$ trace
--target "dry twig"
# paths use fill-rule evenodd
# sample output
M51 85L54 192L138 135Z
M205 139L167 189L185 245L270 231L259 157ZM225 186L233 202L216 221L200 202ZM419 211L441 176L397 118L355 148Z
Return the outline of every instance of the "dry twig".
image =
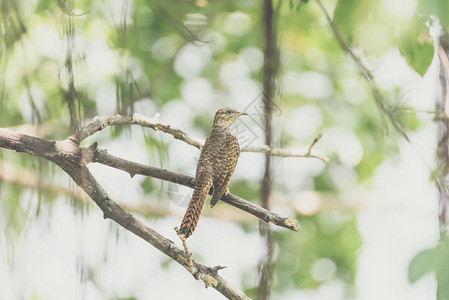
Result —
M151 128L154 130L170 134L175 138L180 140L199 149L203 146L205 140L191 136L181 130L172 128L169 124L161 122L159 114L152 118L136 113L128 115L115 115L100 117L95 117L90 124L89 124L70 137L73 140L79 144L89 136L93 135L94 133L103 129L107 126L120 125L126 125L137 124L143 127ZM242 147L241 152L251 152L266 153L273 156L286 157L306 157L317 158L326 162L329 160L327 156L321 153L312 150L312 148L322 135L319 135L309 147L304 150L292 149L292 150L277 148L273 148L267 145L255 147Z

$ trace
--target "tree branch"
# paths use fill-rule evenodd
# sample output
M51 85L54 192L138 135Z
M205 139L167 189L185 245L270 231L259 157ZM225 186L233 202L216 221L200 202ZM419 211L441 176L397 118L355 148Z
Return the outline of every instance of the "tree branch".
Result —
M81 148L70 138L65 141L71 142L73 149L68 149L69 153L81 153L83 164L87 164L91 162L97 162L127 172L132 177L138 174L148 176L194 188L195 180L193 177L150 166L137 163L114 156L110 154L105 150L97 149L97 144L95 143L88 148ZM267 210L255 204L230 193L220 199L229 204L253 215L266 222L289 229L293 231L300 231L300 226L296 219L288 218ZM4 137L7 133L12 134L16 137L19 136L26 140L31 139L32 144L42 144L42 151L37 153L28 153L26 149L11 149L21 152L25 152L31 155L42 157L52 161L54 145L62 142L50 141L16 133L7 129L0 128L0 139L3 132ZM0 147L9 148L4 146L0 145ZM20 145L16 145L18 148ZM43 149L47 149L45 152Z
M92 160L93 162L97 162L129 173L131 177L137 174L148 176L194 188L195 184L195 179L189 176L180 174L163 169L145 165L120 158L114 156L101 149L96 149L96 144L93 145L94 150ZM221 200L253 215L264 221L283 227L287 228L294 231L298 231L300 227L296 219L287 218L265 209L255 204L230 193L221 198ZM210 196L213 191L209 191Z
M0 159L0 182L5 182L22 189L27 188L38 191L42 193L60 196L65 196L86 204L90 204L90 197L78 186L68 187L46 181L42 181L37 173L25 168L21 168ZM153 199L148 203L148 196L139 198L139 203L131 204L119 201L119 205L123 207L126 211L138 214L147 217L154 217L173 216L181 218L183 215L175 211L168 206L162 206L154 204L157 200ZM229 206L221 205L223 206L217 206L212 210L207 210L202 212L202 216L210 217L240 224L250 224L254 219L252 215L248 214L241 210L236 211L235 209ZM286 205L286 203L279 203L279 205ZM294 209L291 205L289 208Z
M277 87L276 82L279 70L279 64L280 58L278 46L276 25L277 19L272 0L263 0L263 13L262 17L263 23L264 45L263 49L264 59L262 75L263 91L263 96L264 126L265 144L270 148L273 141L273 130L272 125L273 113L273 109L277 94ZM268 300L270 297L273 279L273 261L274 251L273 234L270 227L266 223L260 222L259 227L260 234L264 242L265 248L265 252L260 261L260 273L257 294L257 300ZM271 205L270 196L272 188L272 175L271 156L269 152L265 153L264 173L261 182L261 206L268 210ZM311 148L306 152L310 154Z
M331 18L328 13L324 6L320 0L316 0L316 1L320 8L327 21L330 28L340 46L343 50L351 59L356 67L358 71L366 81L371 88L376 104L378 108L381 113L381 117L384 122L384 116L382 113L386 115L393 126L408 142L409 139L404 127L397 118L397 114L389 106L371 71L369 69L347 44L342 35L337 25Z
M187 269L187 260L183 250L179 248L171 241L145 225L113 201L106 192L89 171L86 165L91 159L93 155L92 147L86 148L81 148L69 138L63 141L51 141L30 136L16 133L8 129L0 128L0 147L25 153L43 158L53 162L62 168L90 197L100 208L104 214L104 218L109 218L117 223L129 231L134 233L177 262ZM229 299L250 299L245 294L218 275L218 271L222 266L210 267L194 262L192 273L196 279L204 282L206 287L211 286Z
M148 118L138 114L118 115L94 118L91 123L80 130L64 141L52 141L14 132L0 127L0 147L17 151L49 160L61 167L89 196L102 210L105 218L110 218L120 225L143 239L170 257L189 270L188 262L183 250L179 248L171 241L145 225L112 200L101 186L87 169L87 163L96 162L128 172L132 177L137 174L153 177L194 188L194 178L162 169L144 165L126 160L110 155L104 150L97 149L97 142L85 149L79 146L81 142L106 126L114 125L137 124L167 133L189 144L201 149L204 141L190 136L180 130L171 128L170 125L161 123L157 114L154 118ZM220 199L267 222L296 231L300 229L297 220L283 217L234 195L230 193ZM196 279L200 279L204 282L206 287L212 286L229 299L249 299L244 293L233 286L217 274L220 266L211 268L194 262L192 273ZM309 146L306 151L300 152L266 147L251 147L241 150L255 152L262 152L269 155L307 157L316 157L326 161L327 157L312 152L312 148L321 136L318 136Z
M88 137L108 126L137 124L143 127L151 128L156 131L160 131L171 135L175 138L195 147L201 149L205 140L191 136L181 130L172 128L169 124L161 122L159 114L156 114L153 118L144 116L137 113L126 115L114 115L94 118L91 123L81 129L69 138L79 144ZM312 148L322 135L319 135L318 139L305 150L289 150L278 148L273 148L267 145L255 147L242 147L240 152L247 152L266 153L272 156L287 157L308 157L317 158L325 162L329 161L329 158L325 155L319 152L313 151Z

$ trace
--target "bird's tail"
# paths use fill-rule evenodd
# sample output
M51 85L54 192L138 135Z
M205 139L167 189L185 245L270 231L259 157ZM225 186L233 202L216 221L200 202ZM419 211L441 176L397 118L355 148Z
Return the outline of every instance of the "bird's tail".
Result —
M204 181L200 184L196 184L193 194L188 206L185 214L181 223L180 228L177 235L186 239L192 235L197 225L205 200L212 185L212 179L209 180Z

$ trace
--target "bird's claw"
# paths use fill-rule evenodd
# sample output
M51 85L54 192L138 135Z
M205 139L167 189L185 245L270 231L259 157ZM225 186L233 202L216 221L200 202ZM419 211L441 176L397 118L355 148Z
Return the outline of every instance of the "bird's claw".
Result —
M180 231L177 226L174 229L181 241L182 242L186 258L186 269L192 274L194 274L193 266L193 262L191 258L192 257L192 253L189 252L186 242L186 237L185 239L184 234L180 233Z

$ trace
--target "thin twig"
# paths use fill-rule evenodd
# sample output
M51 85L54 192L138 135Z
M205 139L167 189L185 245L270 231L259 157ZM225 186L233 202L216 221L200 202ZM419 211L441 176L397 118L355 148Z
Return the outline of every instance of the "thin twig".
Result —
M107 126L136 124L145 127L151 128L154 130L163 132L171 135L175 138L195 147L201 149L205 140L191 136L181 130L172 128L169 124L161 122L159 114L154 117L147 117L136 113L128 115L114 115L94 118L91 123L81 129L70 137L71 139L79 144L88 137L101 130ZM247 152L266 153L272 156L287 157L306 157L317 158L325 162L329 161L329 158L323 154L312 150L310 146L304 150L292 149L292 150L277 148L273 148L264 144L264 146L252 147L242 147L240 152ZM312 144L312 148L315 145L316 141Z
M344 39L338 27L333 20L332 20L324 6L320 0L316 0L332 31L337 41L343 50L346 52L353 62L362 76L367 82L371 88L374 98L379 109L381 113L382 122L384 119L384 114L386 115L393 126L407 141L410 141L405 131L404 127L397 118L395 112L391 110L386 102L382 92L377 83L372 73L369 69L354 52L348 45Z
M317 142L321 139L322 135L321 133L319 134L318 134L310 144L308 147L307 152L307 154L310 154L312 150L312 149Z

